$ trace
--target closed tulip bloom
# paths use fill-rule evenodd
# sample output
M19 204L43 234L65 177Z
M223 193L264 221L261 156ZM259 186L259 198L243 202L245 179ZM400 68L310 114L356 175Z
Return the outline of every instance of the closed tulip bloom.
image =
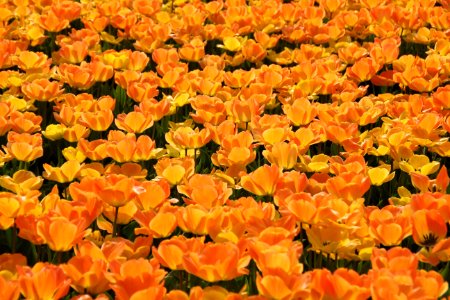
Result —
M71 286L80 293L87 292L91 294L99 294L104 292L109 289L109 282L106 277L107 265L105 261L100 259L95 259L88 255L84 256L74 256L66 264L60 265L66 275L71 279Z
M161 180L157 181L144 181L137 187L138 191L136 199L135 197L135 202L140 210L150 210L158 208L164 204L168 199L170 195L170 187L169 183L165 180Z
M136 197L136 193L135 188L136 184L134 179L128 177L123 175L118 175L112 174L105 177L96 180L96 187L98 195L104 202L114 207L119 207L123 206Z
M153 119L149 114L145 115L144 113L134 111L127 114L120 114L116 116L115 122L116 126L120 129L132 133L141 133L152 126L153 126Z
M287 170L291 169L295 167L297 163L298 154L298 149L297 144L293 143L280 142L273 145L269 148L263 151L263 155L270 163L278 166L281 170L285 169Z
M70 280L64 273L62 269L58 266L47 263L38 262L31 268L27 266L18 266L17 268L19 277L18 280L21 293L26 299L59 299L65 296L69 292L70 284Z
M28 191L35 190L39 190L44 180L39 176L37 176L32 172L24 170L19 170L14 173L12 177L5 175L0 177L0 186L4 188L17 194L27 193Z
M158 176L163 178L167 180L170 184L172 186L176 185L187 179L193 175L194 173L195 162L193 158L189 157L179 158L169 158L165 157L158 160L158 161L154 167Z
M21 134L13 132L8 132L8 142L6 146L7 151L16 159L20 161L30 162L31 161L42 156L43 155L42 138L41 134L33 134L33 135L26 133Z
M60 183L71 182L77 177L82 166L77 160L71 160L66 162L60 167L53 167L48 164L43 164L44 170L43 175L42 175L45 179L55 181Z
M61 83L43 78L41 79L36 79L31 82L22 85L21 89L24 94L30 99L40 101L51 101L62 94L64 90Z
M47 215L39 220L37 223L37 232L38 234L50 248L54 251L62 252L70 250L74 245L82 239L85 233L84 220L74 221L73 222L69 220L64 217L55 216L51 216Z
M231 189L227 187L226 182L220 180L210 175L194 174L185 185L178 185L178 192L189 197L184 199L184 201L189 204L198 204L203 206L208 209L212 208L212 207L224 205L227 200L232 193Z
M250 261L250 257L246 254L241 253L240 249L235 244L228 242L216 244L210 243L205 245L199 252L195 251L187 252L183 257L183 266L188 272L209 282L213 282L225 280L231 280L242 275L248 274L248 270L246 268Z
M183 257L186 253L191 251L195 252L199 251L204 245L204 237L194 238L187 239L186 237L182 236L176 236L169 239L164 240L159 244L157 248L153 247L152 251L153 255L160 263L160 264L173 270L180 270L184 269L183 264Z
M269 165L265 165L260 167L250 174L242 176L240 185L246 190L254 194L259 196L272 195L275 193L277 183L281 173L277 165L267 166Z
M2 291L2 295L3 299L8 300L14 300L19 299L20 293L19 285L18 284L17 280L13 280L7 279L2 276L0 276L0 290Z
M131 299L132 296L140 291L150 288L157 288L161 293L160 298L154 298L157 299L161 299L165 292L163 281L167 271L161 270L158 261L155 259L148 260L146 259L132 259L122 263L116 260L110 263L110 267L111 273L107 275L111 283L111 287L116 296L120 300Z
M211 139L211 135L210 130L206 128L199 130L198 128L194 129L190 127L184 126L176 129L167 133L166 134L166 140L170 143L172 143L184 149L197 149L202 147L208 143Z
M141 212L143 211L137 211L134 216L134 218L141 227L135 229L135 234L143 234L157 238L163 238L167 237L173 233L177 226L176 207L165 206L156 213L152 210Z

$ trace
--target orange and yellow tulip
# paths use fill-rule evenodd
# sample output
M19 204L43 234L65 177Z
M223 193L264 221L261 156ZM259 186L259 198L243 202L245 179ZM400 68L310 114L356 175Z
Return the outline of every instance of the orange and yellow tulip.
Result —
M35 190L39 190L43 183L43 179L39 176L37 176L32 172L24 170L19 170L14 173L12 177L5 175L0 177L0 185L4 188L17 194L25 194L30 191Z
M141 133L149 128L153 125L153 120L151 116L147 114L147 115L141 112L134 111L127 114L118 114L115 120L115 125L120 129L126 131L130 133Z
M28 299L59 299L65 296L69 292L70 286L70 280L64 273L61 267L47 263L38 262L31 268L27 266L17 266L18 274L18 281L21 294Z
M36 225L37 229L37 233L49 247L51 249L54 251L63 252L72 249L74 245L82 239L85 233L84 222L83 220L78 220L73 222L63 217L46 215L42 218L40 218Z
M110 280L112 289L119 300L132 299L133 296L143 290L150 288L156 289L156 297L153 299L162 299L166 291L163 285L163 280L167 272L159 268L159 262L155 259L148 260L146 259L132 259L122 263L116 260L110 263L110 267L111 273L106 277Z
M186 271L209 282L213 282L225 280L231 280L237 277L248 273L246 267L249 263L251 258L240 250L237 245L228 242L215 244L213 243L208 243L198 250L197 251L193 250L186 252L183 258L183 265Z
M100 259L95 259L90 256L84 255L86 256L73 256L67 263L60 266L66 275L71 281L71 285L77 292L81 293L86 292L90 294L99 294L109 290L109 282L106 277L107 265L105 261Z
M9 132L7 137L8 141L6 148L3 146L6 151L14 158L20 161L30 162L43 155L42 138L40 133L33 134L25 133L20 134L15 132Z
M137 196L134 200L139 209L145 211L154 209L158 208L166 203L170 195L170 186L167 180L160 180L158 181L145 181L136 187L137 191Z
M419 210L414 212L412 216L412 233L414 241L419 245L427 247L431 247L441 240L445 238L447 233L447 226L445 220L437 210Z
M188 204L198 204L208 209L212 208L212 207L224 205L232 193L231 189L227 187L227 183L221 180L210 175L199 174L195 174L183 185L179 185L177 188L179 193L186 195L189 198L184 198L184 202Z
M280 169L275 165L270 166L266 165L260 167L253 172L247 175L242 176L240 184L244 189L254 194L259 196L272 195L275 193L277 183L279 179L280 175Z
M198 252L204 245L204 238L194 238L188 239L183 236L176 236L169 239L163 240L157 247L153 247L152 251L153 255L160 263L160 264L173 270L180 270L184 269L183 264L183 257L186 253L191 252Z
M172 186L174 186L187 181L194 173L195 162L193 158L189 157L179 158L170 158L164 157L159 159L154 167L157 175L165 179Z

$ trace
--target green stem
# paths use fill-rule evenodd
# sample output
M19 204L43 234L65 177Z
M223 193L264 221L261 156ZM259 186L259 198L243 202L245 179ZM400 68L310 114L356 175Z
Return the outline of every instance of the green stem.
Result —
M11 249L12 253L15 253L16 252L17 236L17 226L15 222L14 221L14 225L12 229L12 234Z
M37 252L36 245L32 243L31 244L31 249L33 258L35 263L37 263L39 260L39 256Z
M248 295L255 295L258 293L256 285L256 263L252 260L250 263L249 267L248 284L248 292L247 290Z
M113 223L113 231L112 236L113 238L117 236L117 223L118 215L119 207L116 207L115 210L115 215Z

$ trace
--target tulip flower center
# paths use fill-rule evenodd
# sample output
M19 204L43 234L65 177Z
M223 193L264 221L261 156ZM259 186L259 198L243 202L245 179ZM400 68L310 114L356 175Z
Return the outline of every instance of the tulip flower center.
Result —
M427 247L429 247L435 245L438 239L438 236L432 233L430 233L423 236L423 240L422 244Z

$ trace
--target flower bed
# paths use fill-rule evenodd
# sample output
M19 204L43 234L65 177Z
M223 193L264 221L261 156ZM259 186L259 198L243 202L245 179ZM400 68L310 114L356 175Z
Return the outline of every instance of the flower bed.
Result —
M128 0L86 1L19 0L0 3L0 188L0 289L3 299L208 299L436 299L447 295L450 276L449 197L450 115L450 13L448 0L353 0L243 1Z

